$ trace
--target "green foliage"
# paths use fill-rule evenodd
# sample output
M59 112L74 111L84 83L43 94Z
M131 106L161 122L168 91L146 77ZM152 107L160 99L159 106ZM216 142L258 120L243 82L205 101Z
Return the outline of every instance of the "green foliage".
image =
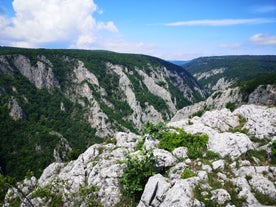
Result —
M276 156L276 140L274 140L271 145L271 151L273 156Z
M212 151L208 150L205 155L204 158L209 160L216 159L220 158L219 154Z
M136 200L140 199L140 197L143 191L144 187L147 182L148 178L154 174L153 166L154 164L153 154L151 152L147 153L144 153L131 156L127 157L126 165L128 165L124 169L122 177L120 178L120 182L122 185L122 191L123 195Z
M16 180L14 178L7 176L5 176L0 173L0 204L2 207L4 199L7 192L9 188L13 187L16 183Z
M184 179L196 176L196 173L188 168L184 169L184 170L181 174L181 178Z
M87 187L89 186L80 188L79 192L77 192L78 196L73 196L77 198L77 202L76 200L73 202L74 206L80 206L81 203L85 203L86 206L91 207L103 207L103 206L98 196L98 189L97 187L92 185L93 186Z
M210 106L204 105L204 107L196 112L192 114L190 118L196 116L201 117L205 112L210 110L212 108Z
M205 134L199 134L193 135L186 132L181 129L175 129L177 130L163 132L160 139L159 148L164 149L169 151L173 151L175 148L183 146L188 148L188 152L187 154L189 158L194 159L198 158L203 156L204 149L205 151L208 140L208 136Z
M210 85L212 86L216 84L219 79L223 77L227 80L237 80L243 85L243 81L250 81L256 78L259 80L248 83L245 84L245 91L249 92L254 90L257 86L264 83L268 84L274 82L275 84L276 76L276 56L237 56L203 57L195 59L184 65L182 67L192 74L207 72L212 70L215 68L224 68L224 73L219 73L208 78L199 80L199 83L206 88L209 88L206 86Z
M253 193L255 197L261 204L266 205L272 206L275 205L276 200L275 198L271 198L269 195L265 195L257 191L254 191L253 189Z
M227 102L226 104L226 108L230 110L232 113L236 108L235 104L231 102Z
M47 206L51 207L62 206L63 206L62 195L59 191L57 186L54 184L49 184L45 186L37 188L33 194L32 195L33 198L38 198L36 197L43 198L45 203L47 203Z
M143 136L149 134L151 136L156 139L160 138L160 135L163 130L166 129L166 126L164 122L160 122L156 124L155 124L151 122L148 121L142 126L141 133Z

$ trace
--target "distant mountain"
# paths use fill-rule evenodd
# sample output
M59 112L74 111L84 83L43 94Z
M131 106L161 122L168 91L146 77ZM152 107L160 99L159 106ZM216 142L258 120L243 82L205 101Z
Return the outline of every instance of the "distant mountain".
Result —
M177 65L182 66L187 63L191 61L177 60L171 60L168 62L170 62Z
M168 62L151 56L128 54L122 54L106 51L66 50L32 49L25 49L0 47L0 132L1 136L0 143L0 166L4 173L19 178L23 178L27 170L33 170L37 176L41 173L43 168L53 161L60 161L69 160L75 157L93 143L102 142L104 138L113 137L115 132L121 131L138 133L143 123L150 121L155 123L170 119L177 110L205 98L205 92L191 75L180 67Z
M220 89L224 89L230 86L239 82L247 81L264 76L272 74L272 75L276 73L276 56L270 56L225 56L205 57L197 58L182 66L186 70L192 74L198 81L210 94L215 91Z

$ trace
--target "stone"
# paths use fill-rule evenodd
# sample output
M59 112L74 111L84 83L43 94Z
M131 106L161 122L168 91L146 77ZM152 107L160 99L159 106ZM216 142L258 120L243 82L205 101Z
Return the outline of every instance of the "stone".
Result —
M170 183L168 182L166 178L164 178L160 173L149 178L144 190L140 201L138 205L138 207L145 206L159 206L162 201L164 200L166 192L168 191L170 187Z
M145 137L144 146L146 150L149 150L157 148L160 141L157 139L152 138L150 135L148 135Z
M273 139L276 133L276 107L269 107L253 105L243 105L234 111L234 114L238 114L243 117L246 121L245 126L244 124L243 128L248 130L249 134L253 134L256 137L260 139L268 138Z
M174 149L172 153L176 158L180 159L184 159L188 157L187 155L188 149L185 147L179 147L175 149Z
M192 207L194 202L193 195L193 190L194 188L197 184L199 179L196 177L191 178L178 180L174 183L176 184L170 188L166 194L166 196L164 200L160 205L160 207L169 207L167 206L174 207Z
M261 193L263 195L267 196L276 201L276 189L274 183L269 180L263 176L261 175L255 175L249 180L249 184L251 185L254 190L255 191Z
M248 100L248 104L263 105L276 105L276 86L274 85L269 85L263 86L265 85L260 85L249 95Z
M222 205L226 203L227 201L231 200L231 196L230 195L225 189L218 189L211 191L212 196L211 199L212 200L216 201L218 204Z
M155 158L156 162L155 164L157 168L164 168L172 166L176 163L177 160L176 159L171 153L163 149L154 149L153 152L153 154Z
M218 161L214 161L212 164L213 170L223 170L224 168L224 161L222 160L216 160Z
M10 109L9 116L15 121L22 120L20 119L25 119L26 117L26 116L23 110L19 105L14 97L12 97L11 101L9 103L8 108Z
M136 142L138 138L139 140L139 136L133 133L129 132L130 133L119 132L115 134L116 141L116 145L119 147L125 147L129 148L134 149L134 147L136 146Z

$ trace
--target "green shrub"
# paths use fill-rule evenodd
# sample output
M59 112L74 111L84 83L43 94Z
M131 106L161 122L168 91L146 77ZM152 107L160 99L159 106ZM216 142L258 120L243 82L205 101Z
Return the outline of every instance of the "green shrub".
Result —
M206 145L208 141L208 136L205 134L190 134L181 129L176 129L176 131L172 132L171 131L165 132L164 131L161 133L161 137L159 145L159 148L164 149L169 151L173 151L174 149L182 146L188 148L188 152L187 154L189 158L194 159L200 157L202 157L203 153L206 148Z
M230 102L226 103L226 106L224 106L232 112L236 109L236 105L234 103Z
M147 121L142 127L141 132L142 135L150 134L153 138L159 138L160 134L162 131L162 130L166 129L166 126L164 122L160 122L157 124L155 124L151 122Z
M119 180L122 186L122 192L124 196L135 199L136 200L140 199L140 197L143 191L144 187L147 182L148 178L153 175L154 175L153 165L154 165L153 153L142 153L144 154L140 155L127 156L126 168L124 168L122 177Z
M276 156L276 141L275 139L272 143L271 147L272 155L275 156Z
M184 179L196 176L196 173L188 168L187 168L182 172L181 177L183 179Z
M219 154L212 151L210 151L208 150L205 155L205 158L208 159L216 159L220 157Z

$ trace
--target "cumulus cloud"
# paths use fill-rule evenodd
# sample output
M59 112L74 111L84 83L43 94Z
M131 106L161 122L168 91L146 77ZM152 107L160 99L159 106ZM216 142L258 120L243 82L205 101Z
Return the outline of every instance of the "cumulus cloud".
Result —
M276 20L274 19L256 18L253 18L249 19L226 19L210 20L211 19L198 20L182 21L167 23L163 25L167 26L228 26L233 25L252 24L259 24L264 23L275 22Z
M261 34L256 34L251 37L250 40L252 42L259 45L276 45L276 37L275 35L263 34L259 33Z
M13 8L15 12L15 16L12 18L7 18L3 16L0 16L0 35L6 42L9 41L9 45L27 47L38 47L43 44L59 42L66 42L70 45L74 45L77 47L87 44L91 44L95 42L102 31L117 32L119 31L112 21L106 22L98 22L93 16L94 12L103 13L97 7L93 0L45 0L13 0Z

